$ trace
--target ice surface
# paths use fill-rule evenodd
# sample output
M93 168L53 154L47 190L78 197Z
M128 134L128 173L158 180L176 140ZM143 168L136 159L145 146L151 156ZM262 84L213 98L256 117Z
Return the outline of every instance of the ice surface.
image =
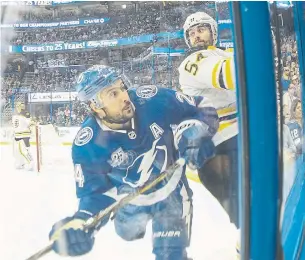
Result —
M50 168L40 173L14 170L14 162L10 146L1 146L0 161L1 176L0 201L1 205L0 218L0 260L23 260L43 247L48 244L48 234L53 223L66 216L73 214L77 206L73 176L73 169L68 159L64 165L56 163ZM192 240L188 254L196 260L227 260L234 259L235 231L229 223L228 217L213 197L200 184L190 181L194 194L194 215L192 231ZM75 259L82 260L153 260L151 240L151 228L148 224L147 232L144 239L132 242L126 242L116 235L113 227L113 223L109 222L107 226L101 229L96 238L95 246L91 253ZM41 259L47 260L63 259L52 252ZM67 146L62 152L64 158L69 158L71 149ZM59 150L55 148L50 152L58 154Z

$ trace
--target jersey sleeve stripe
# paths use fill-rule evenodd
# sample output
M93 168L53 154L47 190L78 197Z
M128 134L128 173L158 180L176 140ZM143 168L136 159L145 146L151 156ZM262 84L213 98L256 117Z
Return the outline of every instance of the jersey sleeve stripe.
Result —
M216 88L221 88L221 86L219 84L219 70L221 63L222 65L223 60L219 60L221 61L217 62L212 71L212 85Z
M227 89L226 85L223 71L224 71L225 62L223 62L221 68L220 72L219 73L219 84L222 89Z
M31 136L31 132L24 132L20 133L15 133L14 136L17 137L21 137L19 138L24 137L30 137Z
M229 115L234 114L237 112L236 106L228 106L230 107L220 108L222 109L217 109L217 112L220 117Z
M233 78L231 66L231 58L230 60L226 60L224 64L225 68L225 76L227 84L227 89L232 90L234 90L235 89L233 81Z
M234 119L222 121L220 123L218 131L219 132L230 126L235 123L237 123L237 118L234 118Z

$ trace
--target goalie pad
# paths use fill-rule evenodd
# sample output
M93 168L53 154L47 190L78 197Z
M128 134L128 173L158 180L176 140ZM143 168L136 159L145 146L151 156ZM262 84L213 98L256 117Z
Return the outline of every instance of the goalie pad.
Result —
M15 160L15 167L18 169L24 168L28 170L33 170L33 163L34 165L32 154L31 156L29 144L29 140L21 139L16 139L14 143L14 148L15 154L14 152Z

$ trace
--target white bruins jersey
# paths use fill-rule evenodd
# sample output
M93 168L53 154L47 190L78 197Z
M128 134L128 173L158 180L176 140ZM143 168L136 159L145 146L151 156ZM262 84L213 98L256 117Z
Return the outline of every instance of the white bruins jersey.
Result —
M14 134L15 139L16 138L26 138L31 136L31 127L33 123L30 118L20 114L16 115L15 114L12 118L12 122Z
M237 119L235 81L235 72L233 52L230 49L225 51L212 46L205 50L200 50L191 54L183 61L179 67L179 81L182 91L186 94L193 96L203 96L208 98L212 101L215 108L217 109L220 120L220 126L218 132L213 139L215 146L235 136L238 132Z

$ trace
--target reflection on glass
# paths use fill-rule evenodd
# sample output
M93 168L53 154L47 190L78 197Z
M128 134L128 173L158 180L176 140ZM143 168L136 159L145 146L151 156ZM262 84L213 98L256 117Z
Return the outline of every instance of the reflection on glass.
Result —
M277 82L278 102L278 111L283 111L277 114L282 123L282 130L283 144L282 148L283 162L283 168L282 213L281 217L282 229L282 239L285 258L290 259L292 251L297 252L298 245L295 243L298 231L301 227L298 222L298 227L294 227L291 223L297 223L295 219L299 219L298 212L298 199L301 195L301 190L299 187L302 181L303 164L302 160L303 132L302 101L300 70L300 63L298 54L301 50L298 49L298 41L302 40L297 35L294 22L298 19L294 20L293 5L289 3L273 5L271 9L271 25L273 29L273 36L275 51L277 57L275 61Z
M6 15L1 28L2 35L9 35L9 52L5 53L6 63L1 72L3 104L1 121L3 125L1 141L18 146L4 148L6 165L1 163L1 172L13 171L10 181L16 184L20 173L24 183L16 188L23 194L15 199L11 190L5 190L6 197L12 197L16 209L23 208L30 201L34 208L26 209L32 216L24 216L22 227L27 226L29 230L20 229L19 213L13 212L4 221L16 222L16 228L6 233L14 232L14 237L25 237L19 231L35 233L35 237L21 242L23 250L17 250L15 241L8 242L9 252L1 249L0 258L9 260L24 258L48 243L48 230L54 243L52 250L59 254L78 255L85 254L88 259L95 259L102 255L112 255L111 259L213 259L236 257L235 244L239 242L238 232L237 155L237 124L235 70L233 55L232 25L228 3L200 2L126 2L122 5L112 2L92 2L72 3L46 7L40 6L21 7L20 15L11 20L10 7L5 10ZM114 209L112 220L107 223L109 215L86 233L81 227L94 215L142 187L146 187L168 167L170 172L133 201L127 201ZM12 116L22 116L29 112L31 119L26 127L29 141L25 143L24 137L17 138L17 129L12 127ZM24 157L34 163L34 172L38 169L47 181L26 178L30 173L25 171L27 162ZM171 170L171 166L180 157L186 159L188 167ZM48 202L47 209L42 212L39 199ZM1 203L4 211L12 210L7 203ZM16 169L14 162L17 154L21 162ZM33 189L39 196L31 196Z
M282 105L283 139L283 149L284 177L286 181L283 184L285 192L284 193L284 199L288 195L287 191L293 182L294 174L288 174L291 176L284 176L287 171L291 172L291 168L302 152L302 117L301 90L299 66L296 36L294 29L294 23L291 5L284 8L276 6L277 17L273 14L272 21L274 44L275 49L279 44L280 52L280 56L275 59L277 81L281 84L282 92L278 92L278 98L282 100ZM276 23L275 18L277 20L279 35L277 33ZM288 182L287 178L292 180ZM275 12L274 8L272 11Z

